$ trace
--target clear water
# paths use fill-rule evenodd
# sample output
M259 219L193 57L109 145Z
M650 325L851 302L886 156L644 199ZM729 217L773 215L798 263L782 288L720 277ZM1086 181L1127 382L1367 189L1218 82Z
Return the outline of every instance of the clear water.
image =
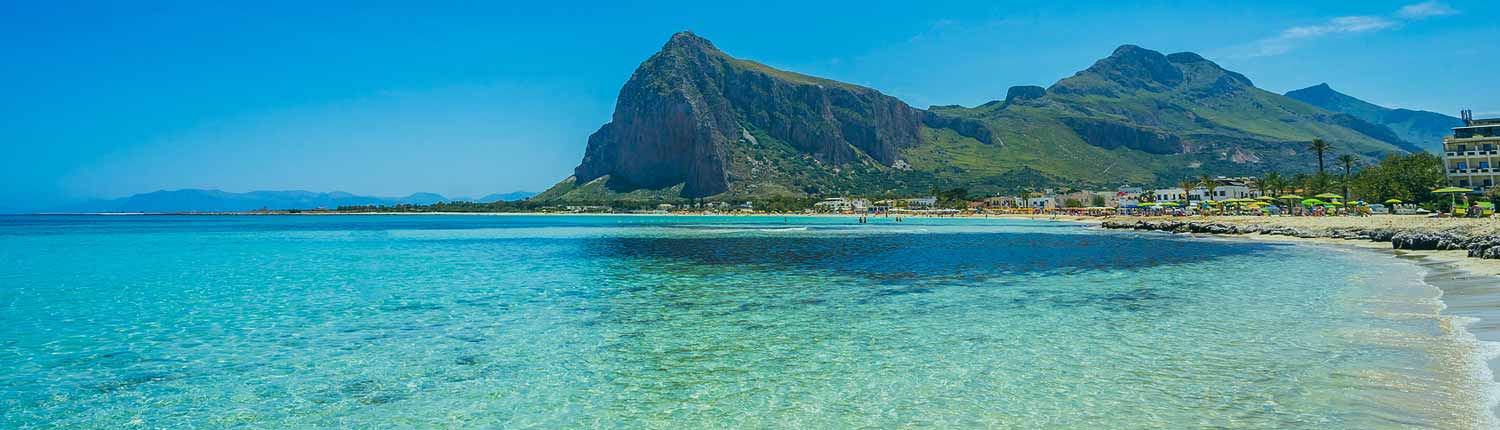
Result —
M1328 429L1492 428L1479 344L1441 311L1440 292L1422 283L1421 268L1371 252L1098 230L1070 224L1017 221L913 219L858 225L848 218L748 218L473 216L284 216L278 217L0 216L0 429L235 428L1243 428Z

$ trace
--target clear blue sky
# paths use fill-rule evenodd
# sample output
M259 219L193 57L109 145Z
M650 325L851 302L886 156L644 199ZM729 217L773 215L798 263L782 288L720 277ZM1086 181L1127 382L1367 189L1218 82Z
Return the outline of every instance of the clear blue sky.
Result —
M921 108L933 104L973 105L1001 97L1010 85L1049 85L1129 42L1165 52L1194 51L1248 76L1263 88L1280 92L1326 81L1342 91L1382 105L1426 109L1453 115L1463 108L1500 116L1500 54L1500 1L1376 1L1314 2L1304 1L1218 2L1013 1L925 2L772 2L749 6L703 1L644 4L545 2L391 2L309 6L295 2L250 2L218 7L204 2L7 2L0 6L0 160L0 207L36 206L64 199L104 197L175 188L342 190L361 194L401 195L424 190L457 197L544 188L569 174L582 155L587 135L609 119L616 93L635 67L677 31L689 28L731 54L774 66L878 88Z

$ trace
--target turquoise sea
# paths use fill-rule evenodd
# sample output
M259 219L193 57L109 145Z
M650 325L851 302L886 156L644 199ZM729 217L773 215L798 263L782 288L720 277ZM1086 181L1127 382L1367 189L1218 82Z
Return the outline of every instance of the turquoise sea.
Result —
M572 216L0 216L0 429L772 428L1494 429L1485 347L1462 328L1468 321L1442 313L1441 290L1423 283L1424 267L1366 250L1098 230L1079 224L1008 220L880 219L862 226L850 218Z

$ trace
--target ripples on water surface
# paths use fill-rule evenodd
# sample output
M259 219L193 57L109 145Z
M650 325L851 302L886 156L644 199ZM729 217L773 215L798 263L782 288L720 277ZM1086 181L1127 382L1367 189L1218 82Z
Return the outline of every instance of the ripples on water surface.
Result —
M343 216L335 217L0 217L0 428L964 428L1488 428L1476 344L1450 318L1438 316L1437 290L1424 286L1415 266L1373 253L1104 231L1057 223L909 219L903 223L797 218Z

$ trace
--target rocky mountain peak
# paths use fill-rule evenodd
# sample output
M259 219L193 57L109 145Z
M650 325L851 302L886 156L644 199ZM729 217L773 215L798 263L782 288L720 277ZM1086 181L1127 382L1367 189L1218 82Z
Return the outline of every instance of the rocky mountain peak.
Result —
M674 34L662 48L663 51L683 50L690 51L709 52L718 50L710 41L695 34L690 31L682 31Z
M1184 81L1183 72L1169 61L1166 56L1159 52L1128 44L1116 48L1111 55L1096 62L1091 66L1072 77L1059 82L1052 88L1062 93L1091 94L1113 96L1121 89L1128 91L1141 90L1160 92L1176 86Z

